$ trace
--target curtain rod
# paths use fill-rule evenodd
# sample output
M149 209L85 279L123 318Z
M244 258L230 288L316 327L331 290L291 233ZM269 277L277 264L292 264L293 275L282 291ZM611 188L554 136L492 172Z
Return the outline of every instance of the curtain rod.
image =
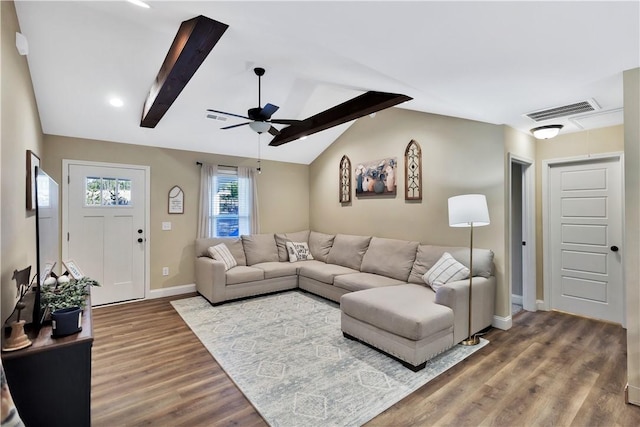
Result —
M239 166L223 165L218 165L218 166L230 168L236 168ZM196 161L196 165L201 166L203 165L203 163L198 161Z

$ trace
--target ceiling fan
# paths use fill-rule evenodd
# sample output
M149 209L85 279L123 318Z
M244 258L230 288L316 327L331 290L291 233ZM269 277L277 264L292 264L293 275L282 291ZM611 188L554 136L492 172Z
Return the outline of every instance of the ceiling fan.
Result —
M251 121L224 127L220 129L229 129L247 125L253 130L258 133L268 132L272 135L276 136L281 132L271 124L277 124L290 125L300 123L300 120L288 119L271 119L271 117L279 108L278 106L268 103L263 107L261 107L261 78L265 73L265 68L255 67L254 72L258 77L258 107L248 109L247 116L217 110L209 109L206 111L234 117L242 118ZM214 115L208 114L207 118L216 118Z

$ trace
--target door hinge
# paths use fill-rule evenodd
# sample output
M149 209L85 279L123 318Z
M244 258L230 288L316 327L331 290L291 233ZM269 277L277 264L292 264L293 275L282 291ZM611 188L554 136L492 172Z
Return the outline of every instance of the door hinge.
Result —
M67 236L67 241L71 240L70 239L70 234L68 231Z
M68 175L67 178L68 184L70 184L70 175Z

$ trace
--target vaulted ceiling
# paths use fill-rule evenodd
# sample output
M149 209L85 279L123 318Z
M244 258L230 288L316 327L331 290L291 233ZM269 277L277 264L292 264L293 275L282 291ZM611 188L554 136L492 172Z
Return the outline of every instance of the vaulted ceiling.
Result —
M224 122L206 118L206 110L210 108L242 114L257 106L257 81L252 69L258 66L267 69L262 81L262 101L281 106L273 118L303 119L370 90L406 94L414 99L396 107L511 126L523 132L541 124L562 123L564 133L622 123L623 90L622 71L640 66L640 5L639 1L555 2L306 1L150 1L148 10L124 1L15 1L20 26L29 43L28 61L43 129L50 134L250 157L257 157L258 136L247 126L226 130L218 128L243 121L232 117ZM144 101L181 23L201 14L230 26L155 129L139 127ZM271 135L262 134L262 158L309 164L349 126L350 122L278 147L267 147ZM596 100L596 112L536 123L524 115L529 112L586 100ZM108 104L115 95L124 101L119 109Z

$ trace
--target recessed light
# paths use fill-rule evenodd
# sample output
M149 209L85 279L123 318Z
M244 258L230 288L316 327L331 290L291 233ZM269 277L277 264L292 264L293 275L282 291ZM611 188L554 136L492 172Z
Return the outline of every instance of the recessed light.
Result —
M111 99L110 97L109 103L114 107L122 107L124 104L123 100L120 98L116 97L112 97Z
M129 2L140 7L145 8L150 8L150 6L146 3L140 0L126 0Z

